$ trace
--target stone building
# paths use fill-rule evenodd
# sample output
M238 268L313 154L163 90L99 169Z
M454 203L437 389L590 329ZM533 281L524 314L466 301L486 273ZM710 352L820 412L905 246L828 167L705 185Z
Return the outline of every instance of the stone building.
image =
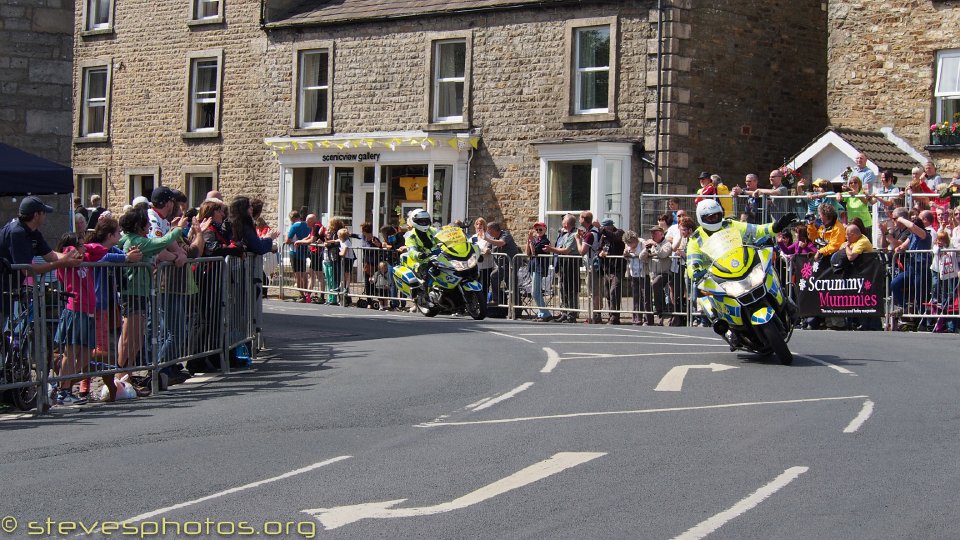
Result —
M19 0L0 4L0 141L28 152L65 165L70 165L72 142L70 126L72 95L71 63L73 55L73 2L68 0Z
M74 165L80 183L105 185L108 204L115 207L161 183L183 189L195 204L209 188L264 198L271 219L306 205L313 213L344 216L355 227L365 220L377 225L394 222L409 208L428 207L439 222L483 216L521 231L540 218L555 228L564 212L592 209L598 219L611 218L624 227L637 225L640 192L687 192L700 169L732 176L779 166L787 154L820 133L827 121L822 92L826 79L825 12L813 0L666 1L466 0L302 2L294 0L186 0L179 2L89 0L78 4L75 74Z
M829 1L828 15L829 35L828 46L829 68L827 92L827 108L831 126L873 131L889 128L917 149L923 149L937 165L942 176L947 177L960 170L960 139L934 139L931 135L931 123L960 122L960 117L954 117L960 110L960 3L935 0L913 0L906 2L893 2L888 0Z

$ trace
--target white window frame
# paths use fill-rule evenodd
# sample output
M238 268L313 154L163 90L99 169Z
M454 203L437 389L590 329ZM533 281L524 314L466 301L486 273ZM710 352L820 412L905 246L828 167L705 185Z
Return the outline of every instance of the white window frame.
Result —
M432 76L433 84L432 92L433 98L431 115L433 123L459 123L464 121L464 110L466 106L467 66L467 40L463 38L437 40L433 42L433 72ZM441 77L440 70L442 63L441 49L447 45L463 44L464 64L464 76ZM463 84L461 98L462 104L459 115L439 116L440 105L441 86L445 84L458 84Z
M318 49L298 50L298 100L297 104L298 116L297 126L302 129L328 128L330 124L331 76L331 60L332 56L329 49L322 48ZM305 84L307 57L314 55L327 55L327 70L326 85L320 84L309 86ZM321 104L326 113L326 121L318 122L310 122L304 118L306 98L309 91L313 91L318 96L325 91L327 96L322 105L318 97L317 110L321 110Z
M579 115L594 114L604 114L610 111L608 98L608 107L599 108L581 109L581 103L583 94L582 75L589 73L607 73L608 85L611 85L611 75L610 62L605 66L600 66L584 67L580 65L580 49L581 41L580 37L584 32L593 31L605 28L609 34L612 29L608 24L588 27L582 27L574 29L574 44L573 57L575 77L574 113ZM608 53L612 59L613 47L612 35L610 36L611 49Z
M102 170L92 169L79 169L75 171L75 192L81 199L81 204L86 205L90 204L90 195L94 192L98 193L101 197L101 206L107 207L107 186L105 180L105 175ZM87 185L88 181L94 181L100 184L100 188L99 192L88 190Z
M936 75L936 82L934 88L934 96L936 103L936 115L935 122L939 123L946 120L952 122L953 118L944 118L944 101L949 100L960 100L960 49L952 49L950 50L942 50L937 52ZM957 62L957 71L951 74L954 80L954 90L941 92L941 83L944 82L943 77L947 75L944 71L944 60L951 59Z
M187 166L183 168L185 193L188 198L188 204L192 207L199 207L204 200L207 192L218 189L218 171L216 165L198 165L196 166ZM194 197L194 181L201 178L210 178L210 187L199 196L201 198Z
M223 53L222 49L191 52L187 56L186 97L185 103L184 128L183 137L188 138L219 137L222 107L223 68ZM201 97L197 88L199 67L205 63L214 63L216 78L214 90L204 90ZM199 127L198 120L200 116L201 104L214 103L214 126Z
M129 204L137 196L143 195L143 177L148 176L152 176L153 180L153 188L156 189L162 185L159 167L137 167L125 170L126 186L127 194L126 200Z
M222 0L193 0L192 13L192 19L195 21L222 21L223 15L223 4ZM216 12L212 15L202 15L203 8L209 6L216 6Z
M84 30L87 32L100 33L113 31L113 0L84 0ZM106 21L100 22L95 22L96 15L103 15L105 9Z
M82 68L83 78L81 97L81 106L80 131L79 135L82 137L105 137L108 131L107 126L107 118L108 120L107 108L109 92L109 67L105 65ZM91 97L91 78L96 73L104 76L103 96ZM102 124L99 130L95 131L89 131L89 121L93 108L103 109L102 118Z
M564 78L567 95L566 109L561 120L565 123L577 123L608 122L617 120L618 75L619 23L617 16L570 20L565 23L566 33L566 58ZM580 32L605 27L609 33L609 51L607 67L597 66L584 68L579 65ZM608 72L607 108L581 109L580 104L582 92L581 74L590 72Z
M108 58L96 58L78 62L79 74L80 79L75 87L75 108L76 112L73 131L76 143L94 143L105 142L109 141L111 116L112 59ZM90 98L89 94L91 74L105 72L105 84L103 97ZM103 108L103 124L100 131L88 131L88 123L91 108Z
M631 210L632 184L631 179L633 148L632 143L593 142L589 143L553 144L536 145L540 158L540 182L539 219L546 222L549 217L566 213L590 210L597 221L612 219L619 228L627 229L631 227ZM547 211L547 201L549 194L549 172L551 162L590 161L591 167L590 208ZM618 172L617 178L608 179L610 171ZM611 169L614 165L619 169Z

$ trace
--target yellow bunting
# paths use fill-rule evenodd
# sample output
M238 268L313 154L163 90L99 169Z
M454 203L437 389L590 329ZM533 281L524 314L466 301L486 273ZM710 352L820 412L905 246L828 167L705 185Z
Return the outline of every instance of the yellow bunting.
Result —
M312 142L307 142L306 144L309 150L312 151L314 150L314 143Z
M452 138L447 141L449 146L451 146L454 150L459 149L459 144L456 138Z
M476 137L473 137L469 139L470 146L471 145L474 149L478 149L478 144L480 139Z

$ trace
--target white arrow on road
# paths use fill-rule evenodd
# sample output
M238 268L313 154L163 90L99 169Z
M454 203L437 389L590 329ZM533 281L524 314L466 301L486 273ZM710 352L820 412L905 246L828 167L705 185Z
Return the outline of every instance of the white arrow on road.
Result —
M560 452L548 459L523 469L507 477L451 501L433 506L408 508L392 508L407 499L402 499L328 508L308 509L301 511L314 516L328 531L363 519L378 519L432 515L464 508L545 478L569 468L582 464L607 454L605 453L577 452Z
M687 371L691 369L709 369L715 372L723 371L737 368L738 367L715 363L707 365L689 365L677 366L671 369L661 380L654 391L680 391L682 387Z

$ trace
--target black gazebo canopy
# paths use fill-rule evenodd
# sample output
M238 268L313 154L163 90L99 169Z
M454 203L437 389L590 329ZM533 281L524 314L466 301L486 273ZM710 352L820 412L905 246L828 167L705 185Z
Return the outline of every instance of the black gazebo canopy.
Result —
M71 193L73 189L73 178L72 169L23 151L5 144L0 143L0 195Z

